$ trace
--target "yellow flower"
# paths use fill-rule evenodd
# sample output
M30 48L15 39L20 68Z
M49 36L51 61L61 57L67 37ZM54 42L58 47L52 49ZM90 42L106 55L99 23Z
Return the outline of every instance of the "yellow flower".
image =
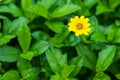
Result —
M88 35L88 34L90 31L90 23L88 23L89 19L84 17L85 16L81 16L80 18L77 16L73 17L75 18L71 18L69 23L67 24L69 25L68 30L71 31L75 32L75 35L78 36L84 34L84 35Z

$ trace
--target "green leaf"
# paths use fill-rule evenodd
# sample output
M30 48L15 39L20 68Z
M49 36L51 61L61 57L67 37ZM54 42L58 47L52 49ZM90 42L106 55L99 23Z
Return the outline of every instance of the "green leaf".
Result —
M0 50L0 61L9 62L13 62L19 59L20 53L20 52L17 48L8 46L4 47L1 47Z
M120 74L115 74L116 78L119 80L120 78Z
M42 54L48 49L50 45L48 41L44 41L40 40L41 41L37 41L32 45L31 50L34 52L35 56L41 55Z
M69 34L71 32L69 32L67 27L63 28L63 29L61 33L56 33L55 36L50 39L50 43L54 46L56 47L60 47L64 46L63 42Z
M48 9L57 1L55 0L42 0L38 3L42 5L46 8L47 9Z
M40 72L40 68L35 67L33 68L27 69L22 71L21 74L23 78L23 80L34 80L36 79L31 79L37 76ZM38 80L38 79L37 78L37 80Z
M113 60L115 55L116 50L116 46L110 45L112 46L108 46L99 53L97 62L96 67L96 71L99 72L104 71L109 67Z
M13 15L15 17L21 16L22 14L20 10L16 5L11 3L12 4L10 4L6 6L4 5L0 6L0 13L9 13Z
M70 0L68 0L67 3L67 4L60 6L51 13L50 16L53 18L61 17L74 12L79 10L80 8L80 7L72 3L70 3Z
M25 70L31 68L32 68L32 64L27 60L23 59L19 59L17 62L17 66L20 71Z
M20 76L18 72L14 70L11 70L7 72L3 75L3 80L19 80L20 78Z
M23 9L24 10L28 9L32 4L32 0L21 0L21 5Z
M2 15L0 15L0 19L7 19L7 17Z
M73 57L75 58L71 58L73 59L69 61L70 66L71 65L75 65L75 67L71 73L70 72L70 77L75 77L79 72L83 65L83 58L79 57Z
M81 45L77 45L76 48L78 55L83 58L84 62L83 66L84 65L86 67L90 68L91 70L95 70L96 59L95 55L91 52L87 46Z
M21 27L19 27L17 34L18 41L20 45L20 46L22 49L25 54L28 50L30 45L31 39L31 35L29 27L28 28L27 24L24 23Z
M94 80L111 80L111 78L106 74L102 72L101 73L97 73L93 79Z
M91 16L89 19L90 25L91 23L90 27L91 29L90 33L94 32L95 30L98 26L98 21L96 17L95 16Z
M99 0L84 0L85 7L86 5L89 9L93 7Z
M66 38L63 42L65 46L74 46L79 43L81 39L79 39L81 38L74 35L75 34L71 34L67 37Z
M111 7L112 8L117 8L115 7L119 6L120 2L120 0L109 0L109 4Z
M12 21L10 21L7 17L5 20L4 18L3 25L3 34L9 34L9 29L10 29L12 25Z
M25 23L28 23L28 19L24 17L20 17L14 20L14 21L12 22L12 25L10 26L9 33L16 35L17 34L17 30L19 27L23 26ZM12 27L11 27L12 26Z
M10 35L5 35L1 37L0 38L0 45L7 44L5 43L11 42L9 41L15 37L16 36Z
M50 78L50 80L61 80L61 78L57 73L56 75L52 75Z
M88 8L87 8L83 6L82 9L81 8L78 12L78 16L80 14L81 15L88 16L92 15L91 14Z
M114 38L115 31L116 27L115 24L112 24L108 26L105 31L105 34L109 34L107 36L107 40L110 41L112 41Z
M35 17L36 19L37 15L29 11L29 8L33 5L33 1L31 0L21 0L21 5L23 9L24 13L24 14L28 19L29 17L29 21L32 21Z
M45 23L48 27L48 28L57 33L61 33L64 26L64 24L60 21L46 21Z
M50 36L46 33L42 31L36 31L32 33L32 35L35 39L39 41L40 40L49 40Z
M2 0L2 4L7 4L13 1L11 0Z
M99 26L94 33L92 35L90 39L93 40L103 42L107 42L104 32L100 29L100 28Z
M20 54L21 57L25 59L30 60L34 57L34 53L30 51L29 52L23 53Z
M4 20L3 31L4 34L11 34L16 36L17 30L19 27L22 27L20 26L24 24L22 23L28 23L28 20L24 17L20 17L16 19L12 21L11 21L8 19L6 19ZM11 28L11 26L12 26L12 27Z
M61 51L58 49L54 48L50 48L46 53L46 57L49 64L52 70L57 74L61 74L61 70L63 66L64 67L67 63L67 55L66 54L62 55Z
M69 66L65 66L62 71L62 77L63 79L67 78L74 69L75 67L75 65L71 65Z
M115 22L117 26L120 26L120 20L116 20Z
M116 28L118 29L115 29L114 38L113 36L113 41L111 42L116 43L120 43L120 35L119 37L120 32L120 28Z
M47 9L42 5L38 4L34 4L36 5L31 5L33 6L29 7L28 11L29 11L43 17L48 19L48 9Z
M102 14L108 12L113 12L114 10L106 5L105 5L101 3L99 3L96 8L96 15Z

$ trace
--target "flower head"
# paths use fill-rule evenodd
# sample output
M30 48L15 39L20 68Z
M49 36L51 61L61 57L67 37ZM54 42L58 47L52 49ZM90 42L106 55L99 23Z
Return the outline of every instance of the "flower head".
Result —
M88 34L90 31L90 23L88 23L89 19L84 17L85 16L81 16L80 18L77 16L73 17L75 18L71 18L69 23L67 24L69 25L68 30L71 31L75 32L75 35L78 36L84 34L84 35L88 35Z

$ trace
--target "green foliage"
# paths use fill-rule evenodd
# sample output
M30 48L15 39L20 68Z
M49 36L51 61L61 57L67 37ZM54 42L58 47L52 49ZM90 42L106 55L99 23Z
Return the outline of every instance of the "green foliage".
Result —
M77 45L76 48L77 51L79 56L83 58L84 62L84 66L90 68L92 70L96 69L95 68L95 66L94 66L96 63L96 59L93 53L90 52L92 51L89 51L88 47L81 45Z
M0 50L0 61L11 62L13 62L19 59L20 55L20 50L16 48L9 46L4 46L6 47L1 47Z
M48 21L47 20L46 24L51 30L57 33L61 33L62 31L63 26L64 28L64 24L63 23L59 21L53 21L55 22L50 21L52 22Z
M22 13L18 7L14 4L10 3L12 4L9 4L5 6L0 6L0 12L3 13L9 13L13 15L15 17L21 16L22 14Z
M60 6L51 13L50 16L54 18L58 17L62 17L63 16L71 13L79 10L80 8L80 7L74 4L70 3L70 0L68 0L66 4L61 6Z
M107 74L103 73L97 73L93 80L111 80L111 79Z
M43 54L49 47L49 42L48 41L44 41L40 40L41 41L36 41L32 46L31 50L34 52L35 56L37 56Z
M0 80L82 80L119 80L120 78L120 48L120 0L0 0ZM75 36L74 32L70 32L68 29L68 24L71 18L75 16L82 16L82 15L89 19L90 27L90 31L88 35Z
M31 34L29 28L26 24L22 24L24 25L20 25L22 26L18 29L17 36L19 43L24 53L28 51L30 45L31 39Z
M114 46L106 46L108 47L104 49L99 53L97 62L96 67L96 71L99 72L105 71L112 62L115 55L116 49L116 47Z
M10 80L8 79L15 80L19 80L20 78L20 76L18 72L14 70L11 70L9 71L3 75L3 80Z

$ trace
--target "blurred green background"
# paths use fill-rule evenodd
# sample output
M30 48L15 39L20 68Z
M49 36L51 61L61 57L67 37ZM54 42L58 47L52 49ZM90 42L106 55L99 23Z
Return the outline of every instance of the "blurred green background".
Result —
M120 0L0 0L0 80L119 80L120 78L120 39ZM89 18L90 26L91 30L88 36L84 36L84 35L77 37L73 33L68 31L68 23L71 17L72 18L77 15L78 16L85 16Z

